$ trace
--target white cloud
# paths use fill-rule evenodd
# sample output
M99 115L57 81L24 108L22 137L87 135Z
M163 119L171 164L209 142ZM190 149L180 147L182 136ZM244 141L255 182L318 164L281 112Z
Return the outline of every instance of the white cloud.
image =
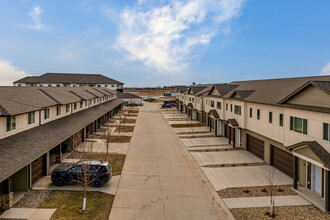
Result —
M323 68L321 71L321 75L330 75L330 62L324 67Z
M0 82L0 86L12 86L14 81L15 81L24 77L25 77L29 75L25 72L21 70L19 70L9 62L5 60L0 60L0 76L1 80Z
M169 3L161 6L152 7L147 10L140 6L134 9L125 9L120 16L120 28L115 45L115 49L127 51L129 60L138 60L143 62L145 66L156 70L162 73L175 73L182 72L191 59L193 49L200 45L208 45L213 37L218 33L219 26L222 28L222 33L229 34L231 29L228 23L231 19L239 15L243 0L173 0ZM151 7L149 1L139 0L138 5L149 4L147 8Z
M35 30L42 30L44 28L44 24L43 26L41 20L40 16L42 12L42 9L38 5L34 7L33 8L28 14L32 19L33 23L34 24L28 25L28 28Z

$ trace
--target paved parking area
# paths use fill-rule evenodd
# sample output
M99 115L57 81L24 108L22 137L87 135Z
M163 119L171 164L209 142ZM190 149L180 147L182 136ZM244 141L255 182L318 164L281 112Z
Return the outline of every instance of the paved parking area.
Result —
M259 158L251 153L247 151L239 150L241 151L232 151L212 152L191 152L192 156L194 157L197 163L201 166L217 164L242 164L247 163L245 164L254 163L261 163L264 161Z
M56 210L57 209L53 209L29 208L11 208L3 213L0 217L0 219L14 219L38 220L49 220Z
M227 188L241 187L260 186L265 186L269 185L268 179L269 175L273 172L273 169L275 169L274 180L274 185L288 185L292 184L292 178L279 171L273 167L268 165L263 166L232 167L210 168L201 168L204 172L216 190L217 191Z
M205 184L206 178L202 179L199 168L193 165L193 160L185 155L182 147L162 116L157 104L151 103L145 103L140 112L123 169L117 192L109 219L113 220L122 219L212 219L233 219L233 217L228 209L215 193L212 188Z
M127 154L129 143L110 143L109 148L109 152L114 153ZM104 140L100 139L90 139L89 137L89 140L94 141L93 144L93 152L96 153L106 153L107 150L106 145ZM83 142L81 147L86 146L86 147L90 146L90 142Z
M202 127L189 127L177 128L173 128L174 130L177 134L189 132L210 132L208 127L204 126L200 126Z
M42 178L37 182L37 183L33 185L32 189L35 190L62 190L77 191L81 191L82 189L76 185L68 185L60 187L53 184L50 176L46 176ZM116 175L118 176L113 176L111 180L110 181L99 188L95 187L88 187L88 191L94 191L101 192L113 195L117 194L116 193L117 187L120 179L120 175Z
M193 124L199 124L199 122L197 121L188 120L188 121L183 119L183 120L168 121L168 123L172 125L173 124L188 124L186 125Z

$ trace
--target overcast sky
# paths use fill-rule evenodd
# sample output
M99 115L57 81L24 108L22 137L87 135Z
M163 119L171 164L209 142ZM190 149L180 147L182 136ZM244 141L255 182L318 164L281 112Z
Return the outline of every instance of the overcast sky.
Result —
M27 75L40 75L46 72L100 73L123 82L128 86L150 86L201 83L226 82L238 80L291 77L330 74L330 0L324 0L285 0L167 0L71 0L41 1L33 0L0 0L0 85L8 84Z

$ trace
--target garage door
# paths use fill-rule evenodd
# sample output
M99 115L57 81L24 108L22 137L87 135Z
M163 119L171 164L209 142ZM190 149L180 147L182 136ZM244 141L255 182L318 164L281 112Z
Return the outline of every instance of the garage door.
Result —
M288 176L293 177L293 162L294 158L292 154L291 154L272 145L271 146L271 165L288 175Z
M260 158L264 160L264 141L261 140L257 138L250 135L247 135L247 150L254 154Z
M44 174L44 157L42 156L33 162L32 163L32 184L36 183Z

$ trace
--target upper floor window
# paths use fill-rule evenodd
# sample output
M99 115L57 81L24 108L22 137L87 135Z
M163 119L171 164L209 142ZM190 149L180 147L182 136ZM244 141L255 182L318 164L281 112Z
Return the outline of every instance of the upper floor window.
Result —
M67 114L70 110L70 105L68 104L66 104L66 112Z
M233 105L231 103L230 108L231 113L233 110Z
M85 102L85 106L87 106L87 99Z
M58 115L56 116L61 115L61 106L57 106L56 109L56 115Z
M77 103L74 103L74 110L78 109L77 108Z
M12 117L7 117L6 120L6 129L7 133L9 131L15 130L16 128L16 116L10 116Z
M50 116L50 109L48 108L47 107L44 111L44 118L45 120L49 118Z
M260 109L257 109L257 119L260 120Z
M296 117L290 116L290 130L292 130L299 133L307 134L307 119L300 118Z
M241 115L241 106L235 105L234 108L234 113L238 115Z
M325 140L330 141L330 124L328 123L323 123L323 140Z
M28 115L28 124L32 124L35 123L35 112L29 112Z
M228 103L226 103L226 111L228 111Z
M251 107L249 110L249 115L251 119L253 115L253 111Z
M221 109L221 102L217 102L217 109Z
M211 100L211 107L214 107L214 101Z
M80 104L80 108L84 107L83 106L83 101L81 101Z
M272 123L273 119L273 115L272 112L269 112L269 123Z
M279 114L279 125L283 127L283 123L284 119L283 114Z

